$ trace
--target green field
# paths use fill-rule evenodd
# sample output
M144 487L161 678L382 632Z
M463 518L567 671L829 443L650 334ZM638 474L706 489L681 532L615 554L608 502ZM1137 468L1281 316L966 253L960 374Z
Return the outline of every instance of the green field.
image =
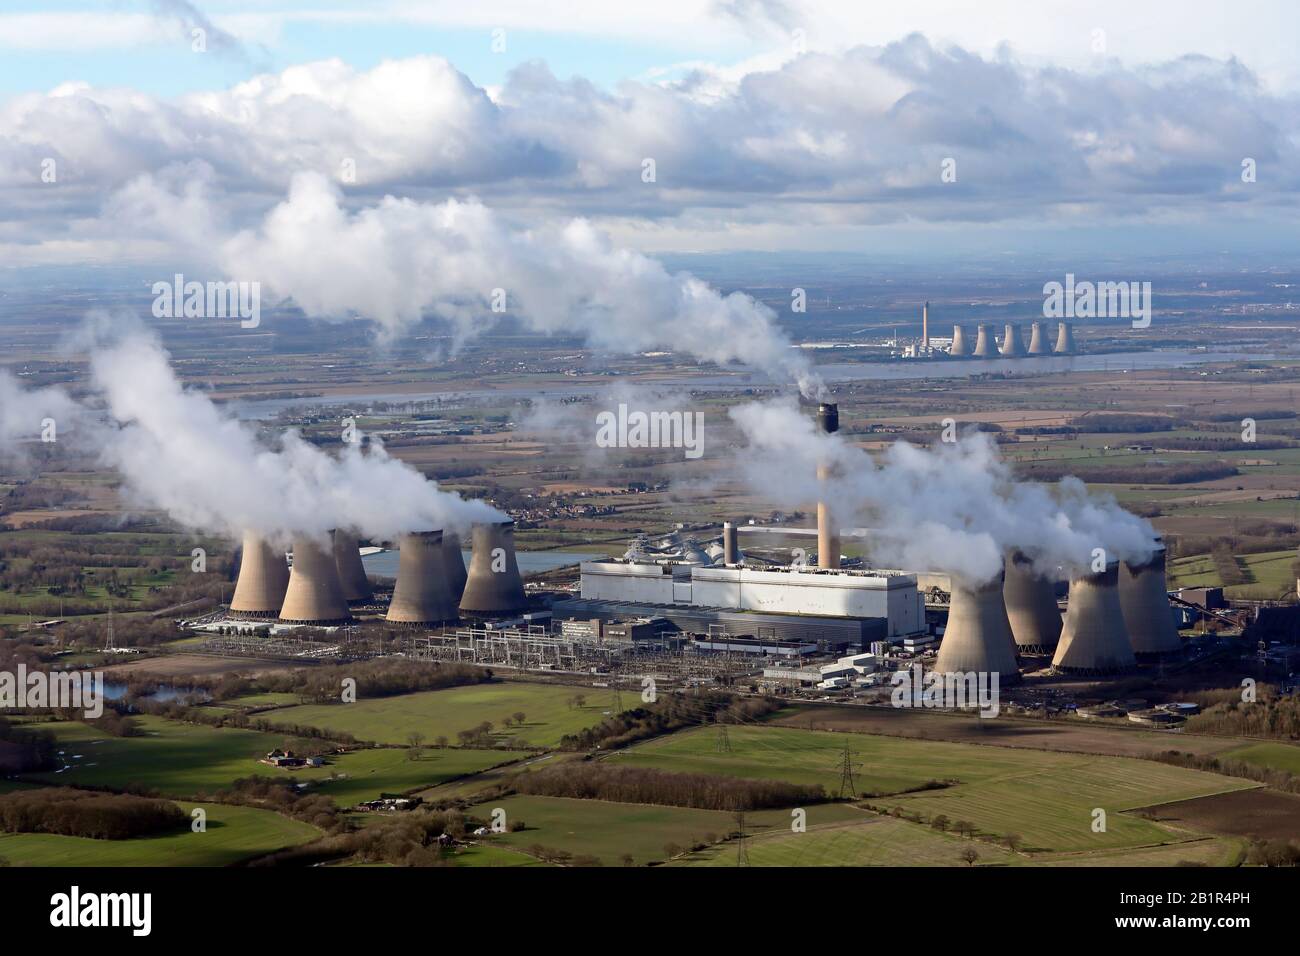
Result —
M1248 745L1225 752L1221 756L1226 759L1236 759L1258 767L1280 770L1300 776L1300 747L1278 743L1253 743Z
M41 725L57 734L69 770L30 775L26 778L54 785L77 785L123 789L140 787L173 797L198 796L228 787L236 779L255 775L307 782L345 807L386 792L399 792L430 786L524 756L516 752L493 750L427 750L419 760L409 760L405 749L391 748L355 751L331 757L325 767L281 772L256 761L268 751L285 743L285 736L239 729L186 724L147 716L139 718L144 735L128 738L108 737L82 723L63 722Z
M196 806L202 806L207 812L207 832L195 833L188 829L172 834L121 840L100 840L51 834L0 834L0 856L15 866L223 866L308 842L321 832L308 824L285 817L268 810L215 804L180 803L187 814Z
M673 843L684 847L696 842L704 842L709 834L719 839L735 828L736 822L731 812L550 797L515 796L474 806L469 812L487 819L498 806L506 811L506 822L523 821L525 830L492 836L493 843L522 849L536 844L573 853L598 857L607 866L619 865L624 854L632 855L635 865L666 859L665 846ZM841 803L807 807L808 827L866 817L867 813ZM752 812L746 815L747 832L788 831L792 817L787 809Z
M503 742L519 739L532 748L556 747L562 736L597 724L613 705L613 694L606 689L509 681L467 686L383 698L363 699L351 704L311 705L292 706L262 714L272 722L324 728L329 731L353 734L357 739L404 746L412 732L423 733L427 745L443 735L455 744L457 733L489 720L494 724L494 735ZM523 726L505 729L503 719L517 712L526 714ZM566 703L576 694L585 694L587 704L579 709ZM623 695L625 706L633 706L636 696L628 692Z
M1291 570L1297 556L1291 551L1276 551L1242 555L1237 559L1252 579L1251 583L1230 586L1224 589L1227 596L1239 599L1276 599L1295 587L1295 576ZM1173 561L1170 566L1170 587L1215 587L1221 585L1221 580L1210 555L1195 555Z
M758 835L747 841L746 852L749 865L787 867L846 866L966 866L960 855L966 848L974 848L979 855L975 865L1005 864L1019 859L1005 849L982 842L943 833L928 827L886 817L870 815L862 822L841 823L809 828L805 833L779 832ZM693 853L673 864L692 866L737 866L738 848L733 842Z
M896 790L930 779L960 781L947 788L873 799L878 805L903 807L928 819L937 814L971 822L983 833L999 837L1019 833L1027 850L1084 850L1169 843L1181 838L1162 827L1125 811L1160 803L1257 786L1251 782L1143 760L771 727L730 728L731 753L718 753L714 730L699 730L651 741L610 759L664 769L821 783L832 795L837 788L844 747L849 746L859 792ZM1107 832L1092 832L1092 811L1097 807L1107 811Z

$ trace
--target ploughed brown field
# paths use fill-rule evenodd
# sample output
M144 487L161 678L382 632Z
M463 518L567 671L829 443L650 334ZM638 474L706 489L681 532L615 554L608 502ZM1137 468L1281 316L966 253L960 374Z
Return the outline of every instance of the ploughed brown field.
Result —
M1223 835L1275 840L1300 840L1300 796L1261 788L1202 797L1148 808L1154 821Z
M121 679L140 674L163 677L208 676L238 673L254 676L273 671L292 670L302 665L289 662L279 662L248 658L222 658L191 654L173 654L114 665L103 669L110 679Z

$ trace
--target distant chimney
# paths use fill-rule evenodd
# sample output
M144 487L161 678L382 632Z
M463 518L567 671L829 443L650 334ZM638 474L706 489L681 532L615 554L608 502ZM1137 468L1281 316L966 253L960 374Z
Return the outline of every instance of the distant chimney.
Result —
M1053 350L1055 354L1075 354L1076 348L1072 331L1072 327L1069 323L1061 322L1059 326L1058 338L1055 346Z
M922 339L921 343L923 348L928 348L929 344L928 335L928 300L923 304L922 327Z
M1162 543L1149 560L1143 563L1121 565L1119 577L1119 592L1121 607L1133 650L1137 659L1144 662L1176 657L1182 653L1182 644L1175 625L1168 597L1166 577L1166 550Z
M1095 676L1124 673L1131 670L1136 663L1121 608L1118 590L1118 562L1111 562L1104 572L1081 574L1071 579L1067 611L1061 635L1053 661L1053 667L1062 673Z
M340 528L334 535L334 556L345 600L350 604L363 604L373 600L373 591L360 556L357 536Z
M1027 654L1051 654L1057 646L1062 628L1062 616L1056 601L1054 581L1036 573L1029 558L1017 550L1011 554L1006 563L1006 573L1003 589L1004 601L1014 639L1020 651Z
M1007 323L1005 327L1003 341L1001 348L1001 355L1008 357L1019 357L1024 354L1018 331L1014 325Z
M1040 321L1034 321L1031 327L1031 336L1028 351L1028 355L1042 355L1049 354L1050 350L1044 332L1043 323Z
M723 563L729 566L739 564L738 529L730 522L724 522L722 534L723 544Z
M972 354L976 357L996 357L997 351L993 337L990 333L988 324L980 323L977 327L977 334L975 347Z
M965 331L962 325L958 324L954 326L952 341L950 348L950 355L953 357L965 357L969 355L969 346L966 339Z
M998 673L1000 685L1019 681L1016 649L1002 595L1003 582L1000 576L980 586L973 586L954 576L951 580L951 596L948 620L934 668L938 673L965 673L969 672Z
M329 549L322 548L311 536L298 536L293 542L293 562L285 598L279 619L282 623L328 625L347 623L351 618L339 579L332 543L333 532L329 532L331 540Z
M457 603L452 591L447 565L449 556L444 545L444 537L441 531L408 533L402 537L400 542L398 575L386 620L391 623L421 625L433 625L458 619ZM460 561L458 552L455 560Z
M513 613L525 610L529 607L517 562L513 538L514 521L508 520L494 523L474 524L472 531L472 556L460 608L465 614L486 616Z
M840 542L824 491L817 504L818 556L818 567L825 569L838 569L840 565ZM817 412L818 427L823 433L832 434L839 429L838 405L834 403L821 403ZM817 474L819 481L823 484L831 478L830 464L823 462L818 465Z
M273 619L277 617L284 600L289 578L289 571L282 548L273 548L257 534L251 531L244 534L239 576L229 610L231 617L251 619Z
M458 605L464 593L467 576L460 537L457 533L444 530L442 537L449 585L452 594Z

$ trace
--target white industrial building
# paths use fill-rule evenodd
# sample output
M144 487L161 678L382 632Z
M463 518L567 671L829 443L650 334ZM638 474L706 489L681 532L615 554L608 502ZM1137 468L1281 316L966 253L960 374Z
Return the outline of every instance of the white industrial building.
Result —
M832 618L876 619L886 622L884 637L893 641L925 632L925 609L915 575L895 571L839 570L776 567L712 566L622 561L599 561L581 563L581 598L585 601L631 602L656 605L724 609L771 614L804 615Z

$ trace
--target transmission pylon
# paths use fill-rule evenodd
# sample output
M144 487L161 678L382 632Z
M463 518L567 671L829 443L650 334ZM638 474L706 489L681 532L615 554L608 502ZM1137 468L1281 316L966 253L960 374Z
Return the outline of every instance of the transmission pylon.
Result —
M727 726L720 714L714 717L718 730L716 746L717 752L724 753L731 753L732 749Z
M854 782L850 748L846 742L843 752L841 766L841 778L837 799L845 799L847 794L847 799L858 799Z
M745 812L742 810L736 812L735 816L739 834L737 840L737 866L750 866L747 848L747 843L745 829Z

